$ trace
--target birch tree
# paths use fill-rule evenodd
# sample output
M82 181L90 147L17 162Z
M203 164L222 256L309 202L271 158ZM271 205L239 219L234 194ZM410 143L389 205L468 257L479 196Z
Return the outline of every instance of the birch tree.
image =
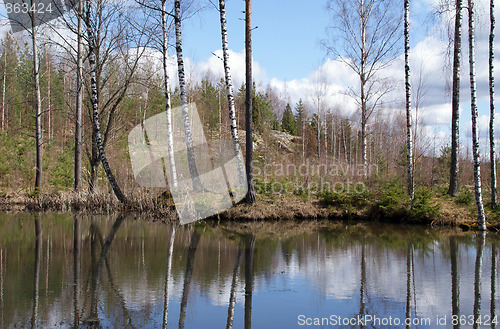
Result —
M226 90L228 102L230 126L233 143L233 147L236 159L239 182L244 183L243 159L240 151L236 117L236 112L233 91L232 79L229 64L229 58L227 34L227 28L225 8L225 0L219 0L219 7L221 26L222 47Z
M410 77L409 54L410 50L409 35L409 0L404 0L404 28L405 70L405 81L406 103L406 114L407 136L406 146L407 150L407 167L408 193L412 202L414 195L413 166L413 157L412 134L412 123L411 100L411 82Z
M91 122L96 123L95 113L99 122L99 132L101 136L100 147L97 141L97 129L92 129L92 147L86 151L90 166L89 191L93 191L97 188L99 166L102 160L100 148L104 151L114 132L118 123L116 118L119 113L120 105L127 95L129 88L136 80L136 72L143 56L151 40L153 33L148 30L148 15L138 10L125 1L96 0L91 2L87 2L85 17L85 26L87 30L87 43L93 47L94 56L88 54L89 63L92 56L94 60L94 66L90 73L95 73L95 85L91 82L89 118ZM110 169L105 169L106 174L110 181ZM92 104L93 92L96 97L96 104ZM97 105L97 112L93 109Z
M453 65L452 98L452 117L451 140L451 152L450 175L450 180L448 194L452 196L458 196L459 190L459 123L460 110L459 106L460 98L460 74L461 52L462 15L462 9L463 7L462 0L456 0L455 11L456 9L455 18L454 43Z
M29 32L31 37L32 45L33 75L33 85L35 97L35 134L36 156L35 171L36 169L35 180L35 184L34 188L36 193L40 192L42 185L42 161L43 151L41 118L42 114L42 109L40 89L40 68L37 39L37 35L38 29L37 24L36 11L29 11L28 14L29 14L31 26L30 25L31 32ZM31 6L35 5L35 1L31 0ZM29 31L27 27L25 29Z
M491 168L490 166L491 176L491 204L492 208L495 208L497 204L497 190L496 168L495 135L495 131L494 127L495 123L495 110L494 87L494 44L495 32L494 34L495 26L494 0L490 0L490 23L489 46L489 85L490 107L489 137L490 141L490 160Z
M479 230L486 230L485 219L485 214L482 199L481 185L480 164L479 143L477 114L476 91L475 68L474 23L474 0L468 0L469 35L469 61L470 81L471 103L472 131L473 160L474 164L474 174L475 196L478 218L477 218Z
M162 58L164 82L165 94L166 105L165 105L167 132L167 144L169 164L172 177L172 187L177 189L177 174L174 153L173 127L172 122L172 114L170 92L170 87L168 69L168 33L169 27L167 23L167 15L166 0L161 0L162 10Z
M82 150L82 118L83 96L83 30L82 26L83 8L83 0L78 0L77 9L77 62L76 91L75 118L75 130L74 137L75 141L74 164L74 187L75 191L80 191L82 187L82 176L81 178L82 164L81 152Z
M93 134L95 137L95 143L98 150L100 159L111 186L118 200L123 203L126 202L126 198L119 187L108 163L103 144L101 134L99 118L99 105L97 81L96 66L96 55L95 50L97 46L93 31L93 27L91 23L91 7L90 0L87 0L86 26L88 40L88 54L90 69L90 78L91 100L93 119Z
M359 89L350 88L349 94L355 99L360 110L361 122L361 148L363 167L363 176L367 177L368 171L367 146L368 122L373 111L382 101L384 95L392 88L385 79L380 78L380 71L389 66L398 54L398 45L400 36L401 18L400 11L396 11L397 2L392 0L329 0L327 9L331 12L333 24L329 29L331 33L331 40L323 42L329 54L333 54L355 73L359 79Z
M187 155L189 170L193 185L193 189L196 191L201 191L203 187L199 175L195 159L193 142L189 117L189 111L186 90L186 82L182 49L181 23L180 0L175 0L174 4L175 10L174 18L175 24L176 46L178 73L179 87L182 111L182 116L184 128L187 151Z
M245 0L245 55L246 77L245 116L246 140L246 170L248 190L247 192L246 201L249 205L255 203L256 199L253 177L253 146L252 103L252 99L253 95L252 90L253 86L252 75L252 67L251 26L251 0Z

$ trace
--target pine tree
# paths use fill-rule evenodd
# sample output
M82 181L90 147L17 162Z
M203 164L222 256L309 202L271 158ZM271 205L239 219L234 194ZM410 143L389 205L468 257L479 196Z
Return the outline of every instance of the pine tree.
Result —
M283 113L281 125L283 130L293 135L297 135L297 124L291 108L289 103L287 104L285 109Z

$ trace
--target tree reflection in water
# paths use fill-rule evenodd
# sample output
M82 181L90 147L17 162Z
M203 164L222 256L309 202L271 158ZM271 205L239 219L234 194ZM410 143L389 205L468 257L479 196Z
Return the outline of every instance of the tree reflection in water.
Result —
M495 313L496 309L495 305L496 293L496 287L497 265L497 248L495 243L492 243L491 250L492 255L491 264L491 288L490 311L490 316L492 320L491 328L494 329L496 328L496 324L494 320L496 314Z
M238 280L238 276L240 268L242 252L241 241L238 245L238 249L234 268L233 273L231 286L230 297L228 307L228 314L227 318L226 329L231 329L233 325L234 315L234 311L236 300L236 288Z
M38 214L34 214L35 228L35 259L34 266L33 289L33 302L31 322L31 328L36 328L36 323L38 315L39 291L39 284L40 268L42 248L42 231L40 219Z
M188 251L186 268L184 276L184 280L182 297L181 302L179 322L179 329L184 328L188 299L189 291L191 286L194 263L194 260L197 248L199 242L200 236L199 232L195 229L194 229L191 237L190 244Z
M254 261L255 245L256 237L252 234L245 236L245 305L244 303L245 313L244 317L245 321L244 328L247 329L251 329L252 305L252 299L254 279Z
M190 227L116 218L89 218L82 215L32 216L21 218L0 219L0 279L1 327L87 327L147 327L164 328L168 327L193 328L262 328L268 324L276 329L297 327L297 314L316 315L337 314L343 318L367 315L385 317L418 319L448 315L448 328L472 328L472 318L494 316L496 309L496 293L498 289L497 236L491 233L486 236L455 231L411 233L391 227L373 229L366 225L344 226L323 232L283 235L275 230L267 230L265 234L236 223L226 229L201 223ZM451 323L451 316L471 316L467 326ZM346 324L339 327L361 328L360 324L352 325ZM411 323L411 328L426 327Z
M166 272L165 278L164 301L163 319L162 328L165 329L167 326L168 313L169 297L169 289L171 273L172 263L172 258L174 246L175 237L176 229L176 224L170 224L170 230L169 245L167 253Z
M81 248L81 215L75 213L73 216L73 255L73 310L74 314L73 327L78 328L80 321L80 313L79 309L80 305L79 301L80 289L81 260L80 250Z
M90 315L84 323L93 327L101 328L98 312L98 288L103 265L106 264L110 285L115 291L121 301L122 310L124 311L124 319L128 319L128 323L131 327L132 322L127 310L123 299L114 285L112 277L112 273L107 256L114 238L124 219L124 215L120 214L115 221L107 237L105 242L103 242L102 236L99 228L94 218L91 223L90 229L91 237L91 256L92 260L91 279L91 300ZM98 260L97 261L96 252L97 250L96 245L98 241L101 246L101 252Z
M452 300L452 316L456 317L460 316L460 300L459 281L458 258L458 243L455 236L451 236L449 239L450 248L451 268L451 280L452 290L451 294ZM453 329L460 329L460 321L456 321L453 325Z
M485 239L486 233L485 231L481 231L477 233L476 261L475 264L474 295L474 311L473 309L474 321L473 328L476 329L478 328L479 322L478 320L480 316L481 306L481 283L482 265L482 261L485 243Z

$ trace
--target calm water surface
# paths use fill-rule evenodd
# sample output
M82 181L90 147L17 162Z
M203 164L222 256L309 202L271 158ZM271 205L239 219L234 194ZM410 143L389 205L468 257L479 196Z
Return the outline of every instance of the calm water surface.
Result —
M159 222L150 222L124 217L90 217L67 215L0 214L0 328L101 328L399 328L495 328L494 318L499 308L498 251L500 241L496 235L481 235L448 230L442 231L419 227L358 224L323 224L315 230L300 224L294 229L260 223L251 225L220 225L174 226ZM411 326L404 325L405 318L412 322Z

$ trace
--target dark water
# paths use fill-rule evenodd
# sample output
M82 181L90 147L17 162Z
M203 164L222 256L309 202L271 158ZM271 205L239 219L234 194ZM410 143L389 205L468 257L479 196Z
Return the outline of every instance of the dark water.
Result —
M174 227L165 223L144 221L120 217L78 217L71 215L23 215L0 214L0 328L101 327L122 328L376 328L494 328L499 305L498 250L500 243L496 235L480 235L447 230L441 231L419 227L357 224L322 224L315 229L302 223L295 228L261 223L250 225L200 225ZM405 318L412 322L411 326L404 325Z

